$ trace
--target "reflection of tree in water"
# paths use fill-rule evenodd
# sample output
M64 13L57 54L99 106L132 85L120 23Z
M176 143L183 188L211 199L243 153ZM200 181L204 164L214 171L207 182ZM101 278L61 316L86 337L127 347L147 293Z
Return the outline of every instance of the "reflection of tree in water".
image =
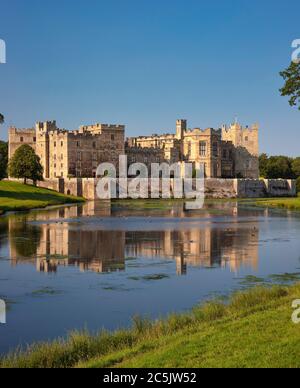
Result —
M7 218L0 218L0 237L2 240L3 235L6 235L8 230L8 222Z
M20 222L16 222L10 225L10 237L11 243L15 250L18 255L22 257L30 257L36 254L38 245L40 244L41 236L41 228L36 226L28 224L25 220Z
M8 232L8 222L7 218L1 218L0 216L0 251L3 246L4 235L5 236L6 236Z

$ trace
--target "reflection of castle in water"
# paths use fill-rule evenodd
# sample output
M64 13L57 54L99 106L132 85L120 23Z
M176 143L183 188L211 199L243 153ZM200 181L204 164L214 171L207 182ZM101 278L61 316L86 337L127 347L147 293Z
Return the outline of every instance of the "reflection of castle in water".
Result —
M58 267L69 266L78 266L81 271L92 271L100 273L125 270L126 258L139 257L151 259L158 258L176 260L177 274L185 274L188 266L211 268L216 267L226 267L235 272L246 266L256 269L258 264L258 247L259 233L255 223L243 226L233 223L230 229L216 228L197 229L169 231L123 231L97 230L97 224L90 230L85 230L76 217L78 216L78 208L72 207L38 214L37 219L41 224L16 221L12 218L9 222L10 252L11 261L13 265L29 263L36 266L37 270L43 272L56 272ZM87 217L94 215L94 209L85 206L80 215ZM96 216L109 216L109 210L102 210Z
M150 236L148 232L135 232L129 233L126 237L126 255L135 257L138 256L153 258L162 256L166 258L175 259L177 266L177 273L182 274L186 273L187 266L202 267L210 268L217 267L229 267L231 271L237 272L241 266L247 266L256 269L258 264L258 243L259 233L257 229L255 227L242 229L197 229L181 231L152 232Z

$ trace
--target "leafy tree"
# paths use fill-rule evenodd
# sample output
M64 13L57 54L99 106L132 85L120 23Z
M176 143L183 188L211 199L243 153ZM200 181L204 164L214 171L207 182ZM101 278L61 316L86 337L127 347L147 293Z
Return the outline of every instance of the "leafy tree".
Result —
M297 193L300 193L300 177L298 177L297 180L297 187L296 185L297 189Z
M284 88L280 89L280 91L282 96L289 96L290 98L289 102L291 106L297 106L297 104L300 111L300 62L296 63L292 62L290 66L285 70L279 73L283 78L285 82Z
M0 180L7 177L7 173L8 155L8 144L5 142L0 141Z
M4 122L4 117L0 112L0 124L3 124Z
M9 175L14 178L24 179L24 184L26 184L28 179L33 180L34 184L35 182L43 180L43 168L40 162L40 158L36 155L34 151L30 146L25 144L18 148L13 157L9 163Z
M260 176L264 178L267 178L267 167L269 159L267 154L263 153L265 154L261 154L259 158L259 162Z
M293 169L293 159L285 156L273 156L269 157L265 154L262 154L259 159L260 165L260 170L261 176L267 179L295 179L297 175L295 173Z
M286 179L290 179L294 178L294 175L292 169L292 161L290 158L283 156L273 156L269 158L269 161L266 170L267 178L270 179L279 179L281 178Z
M294 174L296 178L300 177L300 157L295 158L292 162L292 169Z

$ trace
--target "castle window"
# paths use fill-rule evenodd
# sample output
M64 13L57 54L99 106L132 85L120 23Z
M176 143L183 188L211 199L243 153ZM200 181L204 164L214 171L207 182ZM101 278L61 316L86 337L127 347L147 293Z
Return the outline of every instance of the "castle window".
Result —
M36 142L36 137L34 137L33 140L33 142Z
M111 135L111 141L114 141L115 140L115 136L113 135Z
M93 148L96 148L96 142L93 142Z
M65 159L64 158L63 154L61 154L61 160Z
M218 176L218 164L216 163L214 163L213 168L213 174L214 176L212 177L217 178Z
M20 140L21 144L24 140L23 137L21 137Z
M63 141L61 141L61 147L63 147Z
M79 149L80 145L80 142L77 142L77 146Z
M77 154L77 158L80 162L81 160L81 152L78 152Z
M188 145L188 157L190 157L191 156L192 146L191 142L189 142Z
M97 153L93 153L93 160L96 161L97 159Z
M56 140L54 143L54 147L56 147Z
M199 146L199 150L200 156L206 156L207 147L207 143L204 141L200 141Z
M223 151L223 159L227 159L227 151L225 148Z
M245 138L246 143L247 142L248 142L249 139L247 135Z
M54 154L54 160L56 160L56 154Z
M218 144L219 143L215 142L213 144L213 155L214 157L218 157L219 153L218 152Z

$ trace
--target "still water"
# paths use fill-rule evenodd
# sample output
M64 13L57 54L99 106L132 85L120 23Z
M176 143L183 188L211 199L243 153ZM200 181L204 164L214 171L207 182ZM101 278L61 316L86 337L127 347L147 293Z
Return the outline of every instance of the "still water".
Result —
M123 205L100 204L95 202L82 205L0 217L0 299L7 301L7 325L0 325L0 353L4 353L17 346L64 336L71 330L87 328L93 332L102 328L111 329L130 326L133 315L145 315L152 318L161 317L173 312L184 312L204 300L220 295L226 295L234 290L248 286L245 277L254 276L270 281L273 274L292 273L300 272L299 254L300 250L300 216L286 212L247 208L234 203L211 205L198 212L184 212L182 204L173 204L163 210L154 208L133 210Z

